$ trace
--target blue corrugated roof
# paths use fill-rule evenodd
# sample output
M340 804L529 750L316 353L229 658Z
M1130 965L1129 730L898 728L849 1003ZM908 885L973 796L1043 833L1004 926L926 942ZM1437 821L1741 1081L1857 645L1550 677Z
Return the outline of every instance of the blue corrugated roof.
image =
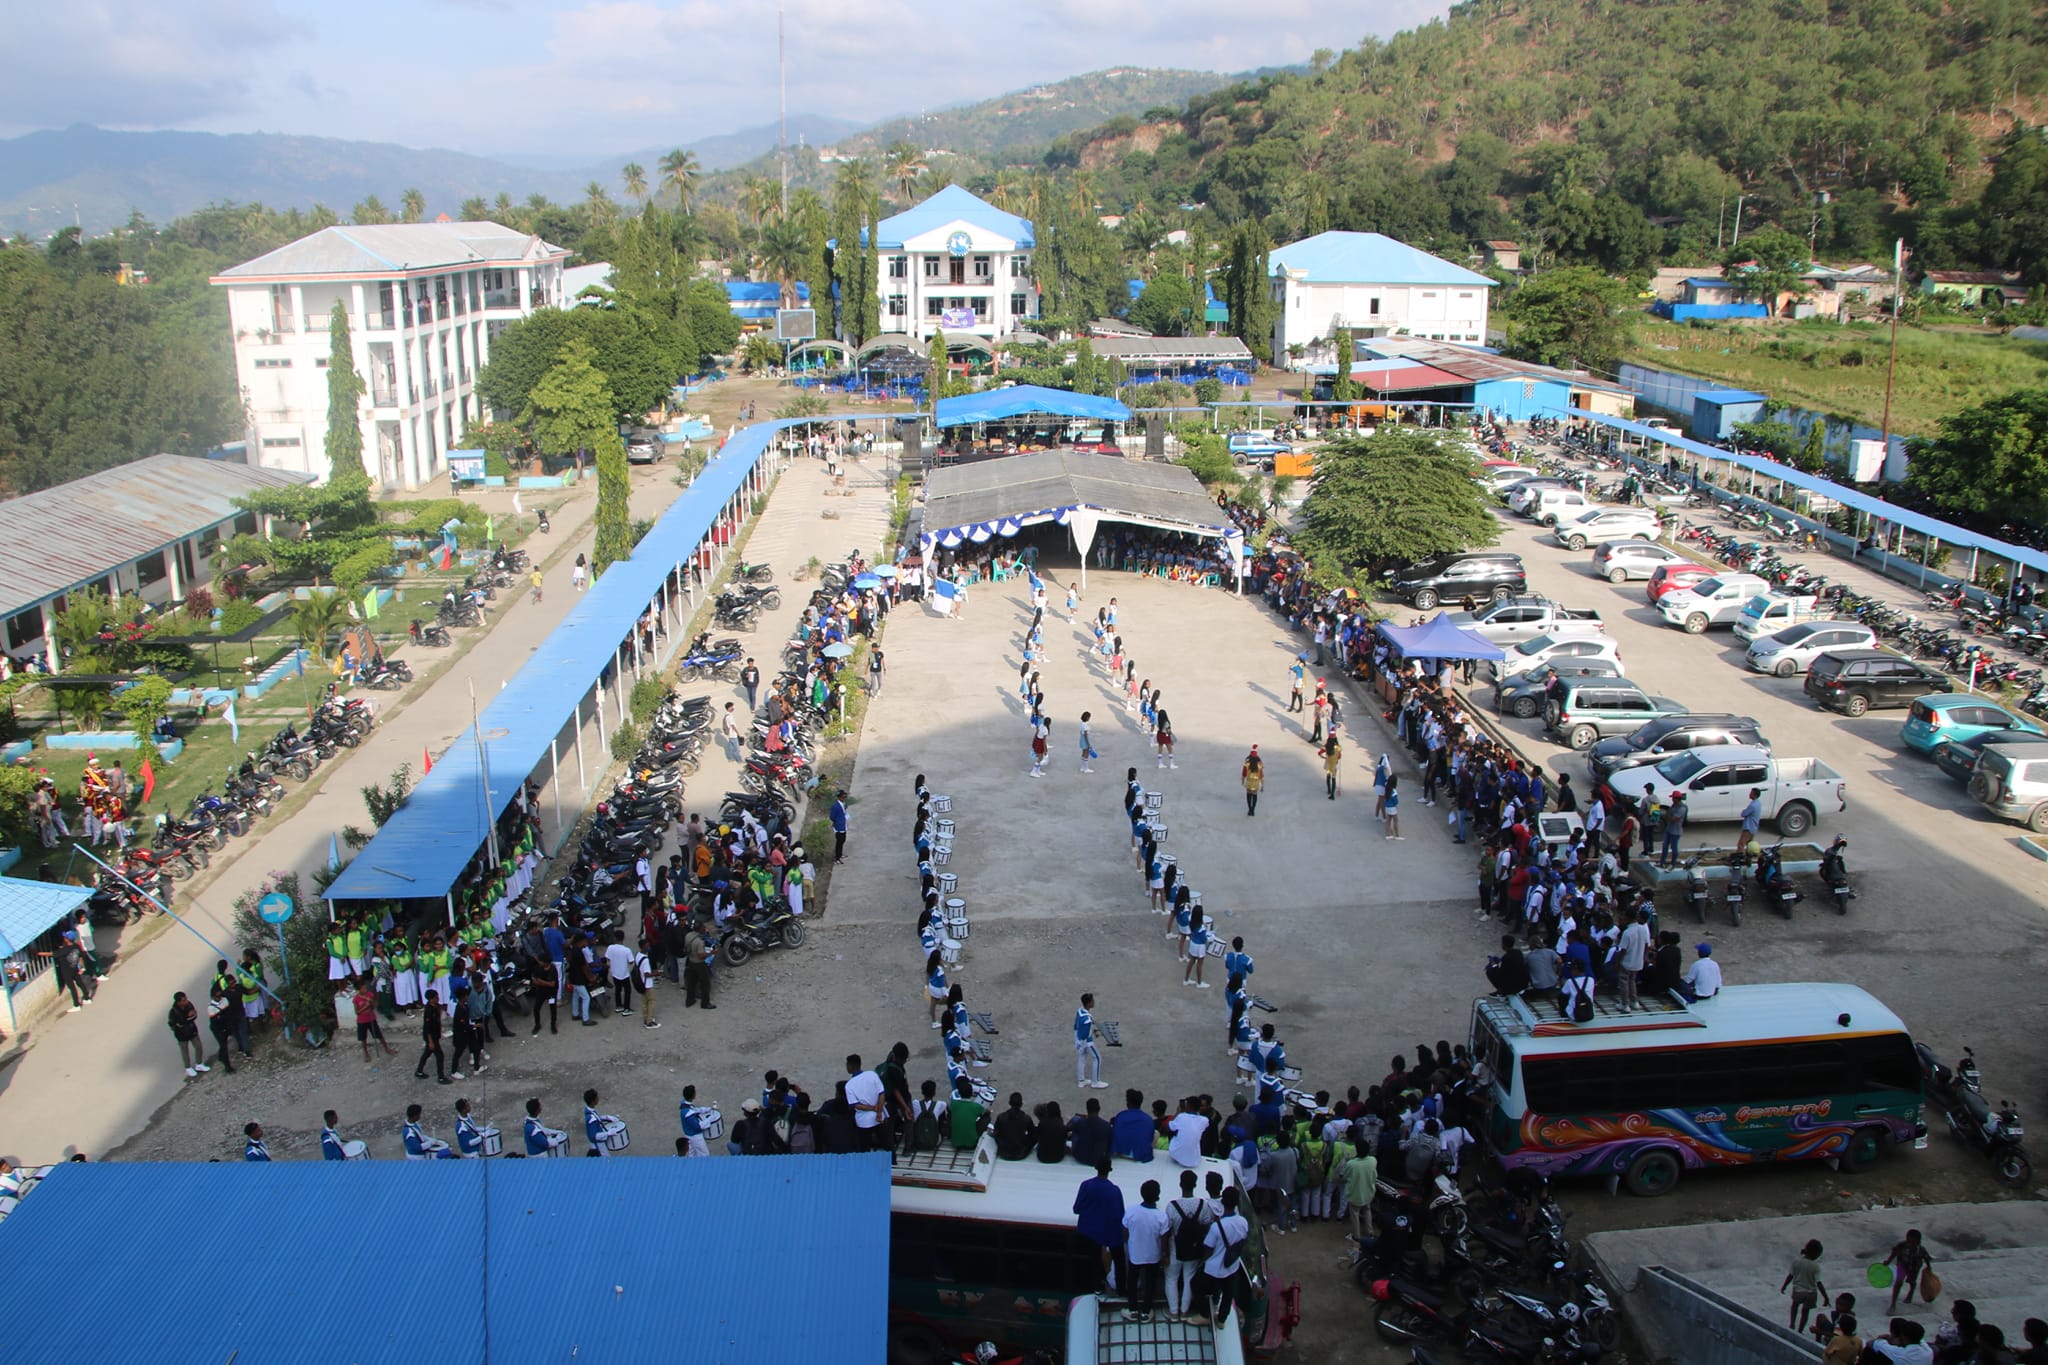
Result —
M727 281L725 288L730 303L765 303L772 306L780 303L781 294L780 285L774 282ZM808 282L795 281L793 289L799 302L808 302L810 295Z
M878 249L901 249L907 240L929 233L955 221L963 221L1014 242L1020 249L1035 246L1033 221L1002 210L957 185L949 185L910 209L882 220L877 226Z
M1725 389L1723 390L1702 390L1694 394L1695 401L1704 400L1714 405L1768 401L1767 395L1748 391Z
M1668 429L1658 428L1586 410L1566 406L1561 412L1684 450L1708 459L1722 461L1798 487L1955 547L1977 550L2048 573L2048 555L1973 532L1834 481L1763 458L1739 454L1684 437Z
M1032 385L1017 385L981 393L939 400L934 406L936 426L947 428L1030 414L1047 414L1117 421L1129 420L1130 409L1115 399Z
M91 898L92 888L24 879L0 877L0 957L8 957L27 948L42 934Z
M1301 273L1310 283L1363 283L1461 285L1493 288L1494 280L1376 232L1326 231L1273 250L1270 259L1270 273L1276 277L1286 272Z
M0 1259L12 1293L25 1303L63 1302L85 1283L119 1285L120 1311L97 1315L87 1334L55 1328L11 1332L5 1354L11 1365L72 1365L80 1359L350 1365L482 1365L494 1361L686 1361L693 1365L749 1365L774 1360L881 1361L886 1347L889 1198L888 1157L879 1154L732 1159L439 1162L110 1163L60 1165L0 1227ZM197 1303L170 1247L199 1230L217 1229L228 1209L257 1215L233 1220L236 1260L267 1269L272 1280ZM382 1276L344 1259L369 1228L418 1241L412 1269ZM94 1226L131 1235L80 1235Z

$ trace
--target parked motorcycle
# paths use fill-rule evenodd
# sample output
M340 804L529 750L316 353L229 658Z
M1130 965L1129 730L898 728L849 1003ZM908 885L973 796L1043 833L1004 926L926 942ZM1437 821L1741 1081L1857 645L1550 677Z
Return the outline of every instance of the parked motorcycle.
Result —
M1830 895L1833 899L1839 914L1846 915L1849 902L1857 897L1857 893L1850 884L1845 857L1847 837L1838 835L1822 856L1821 875Z
M1775 905L1784 918L1791 919L1794 907L1803 899L1803 894L1783 868L1783 857L1780 845L1775 844L1758 855L1757 880L1767 901Z
M1705 854L1696 854L1682 864L1686 876L1685 901L1694 912L1699 923L1705 924L1707 908L1711 898L1709 888L1705 876L1698 868Z
M1941 1063L1924 1043L1916 1043L1925 1093L1941 1107L1954 1134L1990 1157L1997 1181L2012 1188L2024 1188L2031 1182L2031 1164L2021 1145L2025 1133L2017 1109L2008 1099L1994 1108L1981 1097L1981 1081L1972 1050L1965 1046L1962 1059L1953 1071Z
M1731 922L1736 928L1742 924L1741 908L1746 895L1745 878L1748 868L1748 858L1746 854L1732 855L1729 862L1729 878L1725 893L1725 902Z
M437 622L423 623L415 620L409 627L408 634L412 643L425 647L445 647L451 643L451 639L445 627Z

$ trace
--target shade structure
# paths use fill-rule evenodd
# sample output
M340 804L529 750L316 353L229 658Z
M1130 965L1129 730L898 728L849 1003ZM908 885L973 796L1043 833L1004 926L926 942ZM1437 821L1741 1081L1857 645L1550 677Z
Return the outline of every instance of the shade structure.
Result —
M1101 421L1128 421L1132 414L1128 407L1114 399L1033 385L1016 385L939 401L934 406L936 425L941 429L997 421L1025 415L1054 415Z
M0 957L10 957L29 948L41 935L66 918L91 898L93 888L26 879L0 877Z
M1401 627L1382 621L1377 628L1379 634L1390 642L1404 657L1464 660L1503 660L1506 651L1476 633L1454 625L1440 614L1417 626Z
M1190 470L1178 465L1137 461L1122 457L1052 451L981 461L932 471L928 479L923 521L925 542L951 548L965 541L983 542L995 536L1014 536L1025 527L1050 522L1072 526L1078 516L1077 541L1090 540L1096 520L1118 520L1211 536L1231 535L1235 528Z

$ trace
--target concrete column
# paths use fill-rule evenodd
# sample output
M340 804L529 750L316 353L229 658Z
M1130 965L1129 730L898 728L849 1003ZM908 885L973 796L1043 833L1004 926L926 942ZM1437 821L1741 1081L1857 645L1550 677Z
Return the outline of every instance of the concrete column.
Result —
M582 793L589 793L589 784L585 767L581 738L584 723L580 698L575 715L575 724L573 734L573 740L579 771L579 783Z
M563 831L562 821L558 745L559 736L550 740L550 782L553 806L554 826L553 844L559 852Z

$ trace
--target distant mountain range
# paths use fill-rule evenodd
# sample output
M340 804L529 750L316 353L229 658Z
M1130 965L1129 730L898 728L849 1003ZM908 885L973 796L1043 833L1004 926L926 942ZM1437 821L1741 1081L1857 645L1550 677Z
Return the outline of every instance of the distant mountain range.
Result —
M78 125L0 140L0 233L40 238L78 221L89 235L122 225L134 211L159 224L218 201L259 202L277 209L323 204L346 218L354 204L374 193L394 212L404 190L415 186L425 195L427 216L454 212L469 197L546 195L559 202L578 201L592 179L623 199L618 168L636 160L656 179L659 160L674 144L631 151L601 161L511 154L495 157L378 143L272 133L120 132ZM996 98L866 125L826 115L791 115L789 143L878 158L895 141L980 159L1002 159L1069 133L1156 107L1180 108L1189 97L1221 87L1237 77L1185 71L1121 67L1009 93ZM707 174L772 162L779 129L772 123L684 142Z

